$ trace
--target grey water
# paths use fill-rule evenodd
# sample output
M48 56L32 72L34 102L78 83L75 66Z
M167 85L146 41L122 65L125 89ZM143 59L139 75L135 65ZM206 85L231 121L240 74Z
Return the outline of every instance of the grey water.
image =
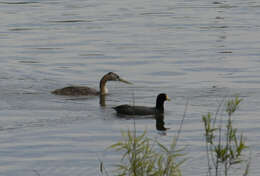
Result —
M188 107L178 145L185 148L187 160L182 167L183 175L207 175L207 163L203 135L202 115L208 112L215 112L218 106L224 98L239 95L243 100L239 110L234 117L235 125L246 137L252 156L250 175L259 175L260 149L260 34L260 2L256 0L171 0L145 0L141 1L133 0L124 1L120 0L87 0L0 0L0 7L0 164L0 176L33 176L37 175L68 176L98 175L99 160L103 160L108 171L120 160L120 154L106 148L120 139L122 129L133 129L133 119L119 118L111 107L126 103L153 106L158 93L165 92L173 100L165 103L165 126L171 128L163 135L156 129L155 120L143 118L135 120L137 132L147 130L147 134L160 140L163 144L168 145L176 134L179 128L187 101ZM100 78L106 73L111 71L118 73L121 77L134 83L132 86L117 82L108 82L109 94L106 98L106 107L100 107L98 97L82 98L74 98L51 95L50 91L69 85L87 85L97 89Z

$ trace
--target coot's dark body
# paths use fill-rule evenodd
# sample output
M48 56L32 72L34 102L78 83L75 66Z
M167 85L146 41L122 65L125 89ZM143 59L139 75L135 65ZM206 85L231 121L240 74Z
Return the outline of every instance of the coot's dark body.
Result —
M168 100L169 102L170 100L166 94L162 93L158 95L156 101L156 105L155 107L137 106L133 106L125 104L126 105L121 105L114 107L118 114L133 115L151 115L159 113L164 113L164 101Z
M126 105L121 105L113 108L117 111L117 113L121 114L132 115L148 115L155 114L156 112L156 108L154 107L137 106L132 106L125 104Z

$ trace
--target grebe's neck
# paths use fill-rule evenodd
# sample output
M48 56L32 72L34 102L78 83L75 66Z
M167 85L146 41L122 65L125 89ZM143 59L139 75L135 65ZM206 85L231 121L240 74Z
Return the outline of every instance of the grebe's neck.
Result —
M108 89L106 87L106 83L108 79L107 80L106 74L105 77L104 75L100 81L100 94L103 95L107 94L108 93Z

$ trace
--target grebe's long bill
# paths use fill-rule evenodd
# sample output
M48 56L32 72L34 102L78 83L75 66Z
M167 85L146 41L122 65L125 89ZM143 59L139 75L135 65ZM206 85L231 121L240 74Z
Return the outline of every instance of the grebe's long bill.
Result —
M110 72L105 75L104 75L100 81L100 90L98 91L95 89L85 86L72 86L66 87L52 91L52 93L57 95L74 96L80 96L97 95L106 95L108 92L106 85L107 81L119 81L128 84L132 84L132 83L125 80L115 73L111 72Z

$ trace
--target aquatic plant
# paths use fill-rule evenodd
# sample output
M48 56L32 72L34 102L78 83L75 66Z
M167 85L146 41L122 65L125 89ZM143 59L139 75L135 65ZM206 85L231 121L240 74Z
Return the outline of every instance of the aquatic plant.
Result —
M243 176L248 175L250 163L248 160L246 160L242 154L248 148L245 143L245 139L243 134L237 135L237 128L233 128L233 121L232 119L233 115L237 110L242 99L236 97L233 99L227 100L224 107L225 109L225 113L224 117L219 117L219 112L222 106L224 101L220 104L215 114L209 113L202 116L202 120L204 125L205 139L207 157L208 165L208 175L215 173L216 176L224 174L226 176L228 175L230 169L235 165L241 164L246 161L247 163ZM217 122L219 122L218 127L216 127L217 119L218 117L222 118ZM215 172L212 172L213 167L215 170ZM222 124L226 124L225 126Z
M186 159L179 160L182 155L183 157L182 150L176 149L176 138L174 138L170 146L171 147L167 147L156 140L147 137L145 130L141 135L137 135L135 130L133 131L127 130L129 131L122 131L122 137L123 139L116 143L110 146L110 148L123 152L120 164L116 165L115 175L122 176L145 176L149 175L158 176L180 176L181 174L180 166ZM108 175L104 168L102 161L100 164L100 170L103 175Z

